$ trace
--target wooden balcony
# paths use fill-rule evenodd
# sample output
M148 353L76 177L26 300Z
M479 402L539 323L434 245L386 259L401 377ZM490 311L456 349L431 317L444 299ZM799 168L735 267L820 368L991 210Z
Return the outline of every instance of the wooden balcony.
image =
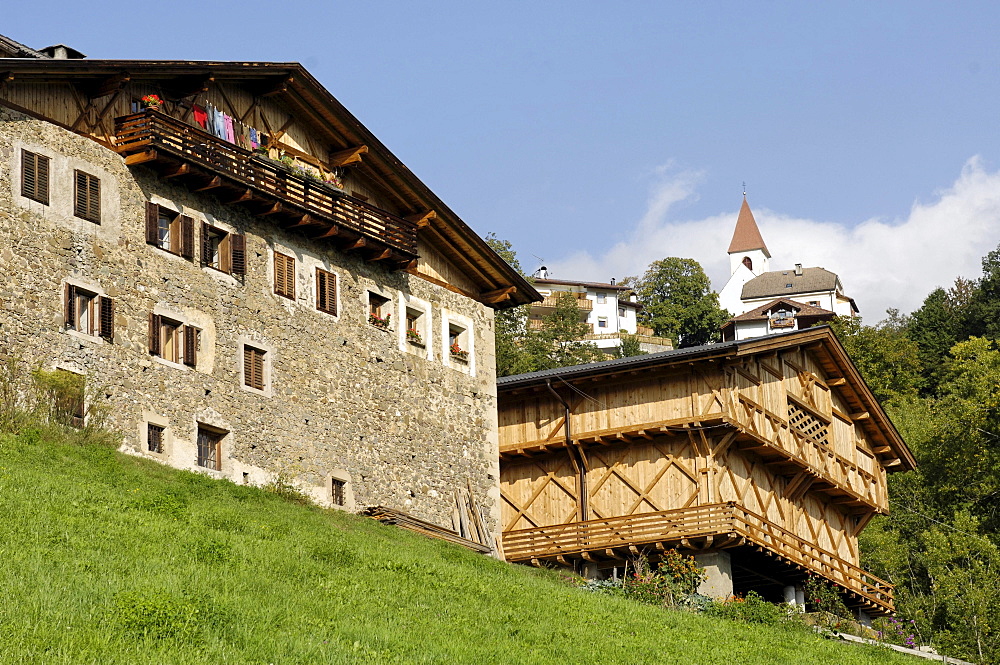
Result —
M628 336L636 338L640 344L645 344L663 347L661 350L669 350L673 348L672 342L669 338L657 337L649 335L641 334L630 335L628 332L603 333L594 333L585 335L582 339L585 341L595 341L620 339L624 336ZM644 328L643 330L652 330Z
M871 613L879 615L893 613L893 586L832 553L818 547L759 515L730 502L703 506L507 531L503 535L503 545L507 560L534 563L553 562L564 564L573 559L611 562L631 558L643 551L654 552L676 547L688 551L741 547L752 549L778 559L799 578L810 572L821 575L838 586L851 605L862 607Z
M324 183L293 172L284 165L262 157L191 125L156 111L147 111L117 118L115 122L115 150L124 156L127 165L143 164L157 170L161 177L182 181L194 191L213 193L226 203L242 205L251 214L270 217L287 228L293 228L316 239L324 239L337 245L344 251L359 251L370 261L382 261L394 268L409 267L417 257L417 226L412 222L352 197Z
M545 296L542 302L532 304L532 309L538 309L553 310L557 308L560 294L568 292L556 292L549 296ZM579 293L573 293L577 307L583 312L588 312L593 310L594 303L585 297L585 294Z

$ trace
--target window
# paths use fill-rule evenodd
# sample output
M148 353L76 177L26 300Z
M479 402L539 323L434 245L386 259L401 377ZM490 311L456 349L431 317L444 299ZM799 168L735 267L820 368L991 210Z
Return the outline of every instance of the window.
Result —
M383 310L388 308L389 299L368 290L368 297L369 313L368 320L370 324L383 330L388 330L391 322L391 313Z
M820 306L820 302L818 301L808 301L808 304L811 306L818 307Z
M608 327L608 323L607 318L603 317L602 317L598 319L598 327L601 328L606 328Z
M230 246L230 234L206 223L202 223L201 247L202 255L202 265L210 267L228 273L232 272L232 266Z
M146 242L172 253L180 255L188 259L194 259L194 223L192 218L151 202L147 202L146 229Z
M600 304L605 304L606 302L606 294L604 293L598 293L597 296L597 303Z
M335 274L316 268L316 309L323 312L333 315L337 315L337 279Z
M67 329L74 330L87 335L97 335L110 342L114 337L114 303L112 299L105 296L101 296L68 283L65 288L65 311L64 324Z
M147 448L149 452L160 454L164 453L164 439L165 427L149 423L147 426Z
M264 374L266 351L246 345L243 346L243 363L244 385L254 389L263 391L265 388L265 381Z
M453 324L449 324L448 346L451 358L466 362L468 361L469 351L468 337L466 329L460 326Z
M347 481L334 478L332 480L332 501L333 505L342 506L346 505L346 489Z
M626 308L620 306L618 309L618 316L624 319L627 315Z
M100 224L100 180L94 176L79 170L75 170L75 178L74 213L76 217L89 221Z
M751 258L747 256L743 258L742 263L746 268L752 271L753 270L753 266Z
M424 346L423 312L408 307L406 310L406 337L408 342L421 346Z
M295 296L294 281L295 283L295 258L276 252L274 254L274 293L281 296L294 300Z
M22 149L22 172L21 195L25 197L46 205L49 205L49 157L30 152Z
M214 470L221 470L221 445L226 433L222 431L199 424L197 434L197 465L203 467Z
M191 367L197 367L197 353L200 336L200 330L193 326L152 313L149 320L149 353L174 363L182 363Z

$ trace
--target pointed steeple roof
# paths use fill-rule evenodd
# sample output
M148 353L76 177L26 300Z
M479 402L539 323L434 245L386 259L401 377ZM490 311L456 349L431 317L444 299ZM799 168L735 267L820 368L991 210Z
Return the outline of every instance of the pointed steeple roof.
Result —
M771 256L763 240L747 201L745 194L744 197L728 253L742 252L756 250L762 250L767 258Z

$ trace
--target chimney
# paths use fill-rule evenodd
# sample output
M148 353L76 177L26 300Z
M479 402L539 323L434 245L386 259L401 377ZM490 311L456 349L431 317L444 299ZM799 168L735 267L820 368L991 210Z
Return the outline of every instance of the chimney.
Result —
M613 285L617 284L616 283L615 277L614 279L613 276L610 280L610 284Z
M71 47L64 44L56 44L58 45L49 46L39 50L42 53L53 59L83 59L87 57L84 54Z
M802 265L801 263L797 263L796 265L795 263L795 268L794 272L796 276L801 276L803 273Z

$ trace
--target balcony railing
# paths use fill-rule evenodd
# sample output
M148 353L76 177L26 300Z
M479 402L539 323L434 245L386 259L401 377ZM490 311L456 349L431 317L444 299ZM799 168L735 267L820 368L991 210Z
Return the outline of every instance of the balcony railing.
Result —
M695 507L508 531L503 534L503 544L506 557L511 561L549 560L592 557L590 553L605 553L618 547L624 553L635 547L662 545L671 546L707 538L728 537L731 546L744 545L760 547L778 556L789 564L821 575L839 586L859 601L880 613L893 612L893 586L836 555L821 548L755 513L730 502Z
M554 309L558 307L560 295L567 292L558 292L544 298L542 302L533 304L532 307L535 308ZM577 307L582 311L592 311L594 302L586 298L584 294L574 294Z
M272 204L258 214L293 214L308 220L304 224L332 225L345 231L344 235L357 246L357 235L399 253L391 258L395 260L417 258L417 228L414 223L352 197L324 183L292 172L285 165L255 155L251 152L158 111L147 111L117 118L115 126L115 148L130 164L156 160L163 156L185 165L177 175L200 174L225 178L224 186L248 193L240 202L260 202ZM334 237L337 233L325 233L323 237Z
M623 336L630 336L636 338L639 343L667 347L662 350L668 350L673 348L672 341L668 338L656 337L639 333L630 335L626 330L621 332L605 333L596 333L584 335L582 339L586 341L594 341L614 339L619 339Z

